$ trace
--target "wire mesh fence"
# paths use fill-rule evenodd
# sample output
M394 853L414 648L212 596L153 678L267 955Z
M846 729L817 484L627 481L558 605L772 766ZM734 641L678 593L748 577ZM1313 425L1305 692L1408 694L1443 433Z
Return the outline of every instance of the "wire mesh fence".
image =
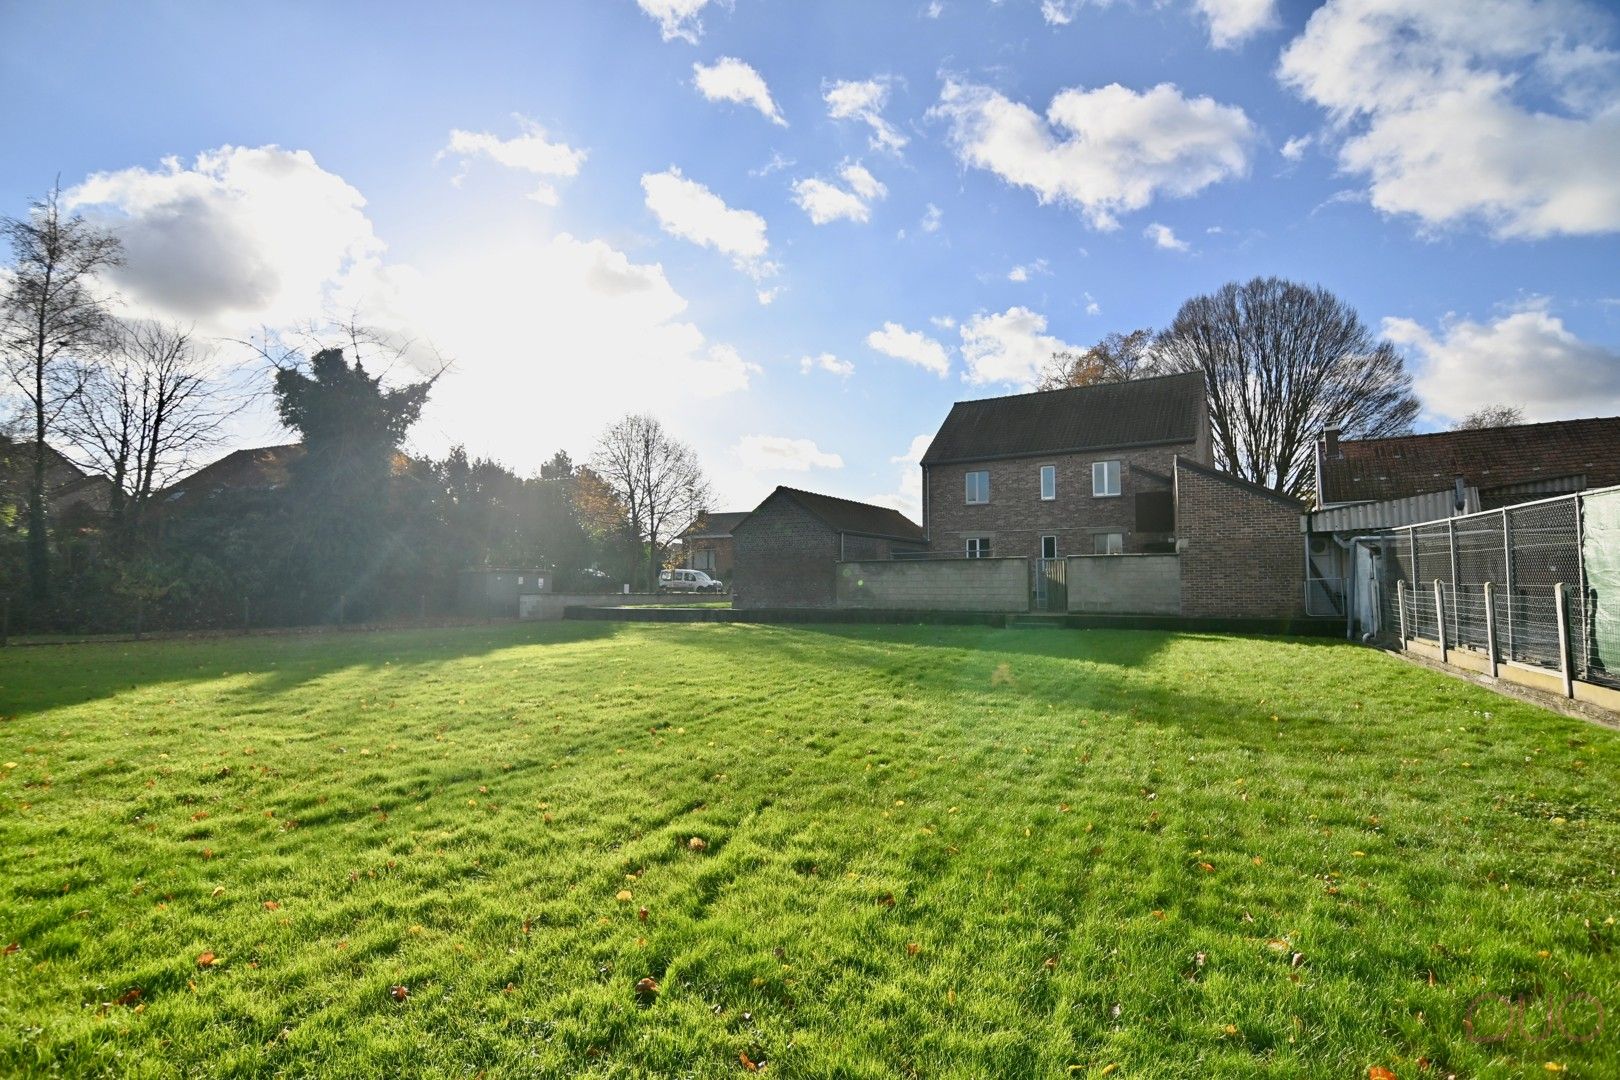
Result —
M1606 489L1390 530L1381 579L1387 632L1408 639L1443 640L1447 645L1485 652L1494 646L1495 659L1561 671L1566 659L1573 678L1620 687L1620 489Z

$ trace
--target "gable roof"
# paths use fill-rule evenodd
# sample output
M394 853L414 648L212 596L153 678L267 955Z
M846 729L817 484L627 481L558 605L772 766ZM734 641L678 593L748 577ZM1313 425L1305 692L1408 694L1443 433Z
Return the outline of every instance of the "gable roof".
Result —
M1620 484L1620 417L1562 421L1374 439L1340 440L1336 457L1321 456L1322 478L1318 504L1397 499L1451 488L1458 476L1485 494L1494 489L1557 478L1582 476L1586 487Z
M705 539L728 538L736 526L748 515L748 511L740 512L712 512L701 515L676 538L685 539Z
M779 497L792 501L837 532L878 538L920 543L926 542L922 528L892 508L853 501L779 485L744 521L751 520L766 504Z
M1191 372L1151 378L956 402L920 462L925 465L1195 441L1199 437L1204 410L1205 392L1202 372Z
M1265 486L1184 457L1176 454L1173 463L1175 469L1190 471L1229 485L1302 513L1307 509L1305 502L1278 492Z
M289 479L288 466L305 452L303 446L297 443L245 449L234 451L178 480L159 493L160 501L169 501L183 497L201 498L224 489L270 490L286 486Z

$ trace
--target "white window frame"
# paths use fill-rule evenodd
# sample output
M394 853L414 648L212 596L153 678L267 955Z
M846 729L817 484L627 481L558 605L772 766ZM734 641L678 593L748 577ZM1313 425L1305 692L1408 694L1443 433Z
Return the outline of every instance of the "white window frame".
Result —
M1054 501L1056 497L1056 468L1054 464L1041 465L1039 470L1040 486L1040 500L1045 501Z
M984 505L990 502L990 487L989 472L985 470L970 470L965 475L964 488L966 505ZM975 498L975 477L982 477L982 485L977 492L983 497Z
M1040 536L1040 557L1044 560L1055 560L1059 557L1057 553L1057 537L1054 533ZM1047 555L1048 545L1048 540L1050 543L1051 554Z
M1119 497L1122 491L1121 462L1117 460L1103 460L1092 463L1093 497ZM1110 473L1112 473L1112 490L1109 490ZM1101 484L1099 482L1099 469L1100 473Z
M1124 554L1124 533L1117 532L1102 532L1094 533L1092 537L1093 543L1093 554L1102 555L1111 555ZM1113 547L1112 540L1117 538L1118 550L1109 550ZM1097 546L1100 541L1103 545L1103 550L1097 550Z
M981 559L991 557L991 537L972 536L965 538L964 547L965 558L972 559Z

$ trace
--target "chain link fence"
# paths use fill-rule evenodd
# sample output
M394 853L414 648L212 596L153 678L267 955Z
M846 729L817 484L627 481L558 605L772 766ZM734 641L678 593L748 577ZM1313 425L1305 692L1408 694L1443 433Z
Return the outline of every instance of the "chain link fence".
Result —
M1567 641L1572 676L1582 680L1620 688L1620 487L1578 494L1391 530L1382 567L1383 626L1387 635L1439 641L1442 629L1447 646L1488 651L1493 628L1496 659L1561 671L1563 641ZM1559 591L1563 598L1564 633L1560 635Z

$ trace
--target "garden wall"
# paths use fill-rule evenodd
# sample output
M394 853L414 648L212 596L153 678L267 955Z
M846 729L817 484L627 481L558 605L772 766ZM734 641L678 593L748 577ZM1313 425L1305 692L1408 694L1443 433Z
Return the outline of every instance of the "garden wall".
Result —
M1029 569L1026 557L1009 558L843 562L837 565L836 602L839 607L909 611L1025 612L1029 606Z
M1071 556L1065 561L1069 612L1124 614L1178 615L1181 610L1181 574L1179 556L1172 554L1120 554L1114 555Z

